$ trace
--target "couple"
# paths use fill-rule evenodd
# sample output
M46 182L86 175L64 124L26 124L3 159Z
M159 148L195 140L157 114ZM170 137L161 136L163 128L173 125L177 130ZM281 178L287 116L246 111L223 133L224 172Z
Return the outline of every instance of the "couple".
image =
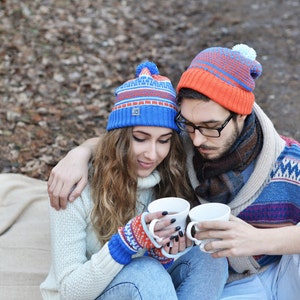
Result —
M80 194L87 182L88 161L93 153L93 171L89 183L79 198L62 210L51 210L53 265L48 277L42 286L46 295L50 289L59 290L62 295L71 289L74 293L95 291L90 298L109 299L109 292L119 294L116 288L125 282L135 282L136 270L140 271L143 277L135 288L141 293L140 299L161 299L155 292L161 289L161 298L174 299L286 299L297 299L300 290L299 279L300 227L296 226L300 221L300 187L299 170L300 148L296 141L278 135L271 122L255 102L253 91L257 79L262 71L254 50L245 45L238 45L230 49L218 47L206 49L198 54L180 78L177 88L178 114L174 97L162 87L151 84L151 96L161 98L157 105L139 103L131 109L125 106L136 98L150 96L144 91L138 92L133 79L116 90L116 101L108 121L107 132L96 147L93 139L74 149L53 169L48 183L51 202L54 207L65 207L67 196L71 200ZM162 248L155 248L147 240L147 226L141 226L159 216L147 215L141 221L141 212L148 202L162 196L179 196L192 200L187 189L189 179L199 204L210 202L221 202L229 205L233 214L228 222L202 222L197 226L202 230L195 235L198 239L219 238L205 246L206 251L215 250L211 255L200 252L198 246L181 256L182 251L191 245L180 229L176 232L165 232L163 221L157 224L157 234L163 236ZM132 128L109 144L108 135L123 131L122 127ZM141 248L145 249L149 257L130 258L131 254L139 252ZM147 184L148 194L147 201L143 196L145 182L156 177L156 183ZM144 85L151 78L156 82L161 82L156 73L142 79ZM184 151L176 140L178 127ZM156 289L150 286L149 278L157 279ZM134 195L137 203L130 206L129 195ZM105 227L108 216L114 216L113 222ZM123 187L120 192L111 187L117 184ZM92 239L89 232L97 231L97 238ZM69 234L74 239L66 240L62 234ZM132 160L125 161L127 153L131 154ZM140 270L148 264L151 271ZM188 181L185 175L185 162L187 167ZM72 226L82 227L82 233ZM91 220L85 217L92 211ZM147 113L143 119L143 107ZM75 189L70 193L71 188L76 183ZM116 199L110 202L102 199ZM76 250L81 240L81 248ZM172 238L173 248L169 247ZM166 258L162 253L169 253ZM96 200L101 196L101 202ZM142 294L147 289L146 296Z

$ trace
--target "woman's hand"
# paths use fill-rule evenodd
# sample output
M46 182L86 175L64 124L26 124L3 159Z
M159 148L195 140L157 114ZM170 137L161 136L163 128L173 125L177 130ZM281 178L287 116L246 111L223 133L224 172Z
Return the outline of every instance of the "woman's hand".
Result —
M161 245L164 249L164 253L169 253L167 254L175 255L186 250L187 248L192 246L192 242L188 239L184 233L184 228L176 227L170 228L166 228L177 220L170 221L170 219L163 219L155 224L154 231L155 235L161 238L159 242L156 239L157 244ZM150 222L154 219L160 219L164 217L165 213L161 212L157 212L153 213L150 213L145 216L145 221L149 228Z
M171 243L169 243L163 247L166 253L173 255L175 255L185 251L185 250L193 245L192 241L188 239L181 229L178 233L178 235L176 235L171 239Z
M167 212L156 212L154 213L149 213L145 215L144 220L148 228L147 234L151 236L153 236L152 235L149 230L149 226L152 221L156 219L160 220L156 222L154 228L154 235L159 238L156 238L157 245L158 244L162 246L166 245L177 236L179 231L183 229L182 228L175 226L168 228L168 226L172 225L176 220L175 218L171 219L163 219L164 216L167 215Z
M166 252L164 246L169 251L170 251L172 236L180 229L176 228L165 228L174 222L169 219L163 219L164 215L166 215L162 212L158 212L154 213L144 213L135 217L127 222L125 226L118 228L118 233L113 235L108 243L110 253L114 260L121 264L128 264L131 260L132 255L143 249L147 250L148 254L159 261L166 266L173 261L173 257L170 257L169 252ZM155 227L155 231L157 234L161 234L161 240L159 245L150 234L148 227L150 222L155 219L162 219L156 223ZM184 244L182 235L180 242L178 237L176 248L176 252L180 250Z

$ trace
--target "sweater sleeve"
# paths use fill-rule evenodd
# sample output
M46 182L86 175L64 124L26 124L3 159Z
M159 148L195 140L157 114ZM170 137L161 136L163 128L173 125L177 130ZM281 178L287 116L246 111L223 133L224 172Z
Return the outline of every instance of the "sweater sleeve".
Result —
M123 266L115 261L110 254L107 243L103 247L88 258L87 255L87 233L89 221L90 208L91 206L88 192L84 191L81 197L72 203L68 203L67 209L57 211L50 207L51 240L52 254L52 274L61 299L95 299L107 286L115 276L119 273Z

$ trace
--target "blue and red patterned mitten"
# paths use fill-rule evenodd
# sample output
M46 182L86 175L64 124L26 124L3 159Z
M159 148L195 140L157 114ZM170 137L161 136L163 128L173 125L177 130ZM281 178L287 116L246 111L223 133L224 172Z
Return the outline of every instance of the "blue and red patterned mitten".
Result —
M136 253L141 249L149 249L155 247L145 231L142 224L142 219L143 215L139 215L128 222L124 227L120 227L117 234L113 235L111 239L108 244L109 249L110 253L114 259L116 261L121 264L128 264L131 260L132 255Z
M163 255L162 250L164 248L150 248L152 249L148 249L148 251L144 254L155 259L159 261L163 266L166 269L172 265L174 261L174 259L172 258L167 258L167 257Z

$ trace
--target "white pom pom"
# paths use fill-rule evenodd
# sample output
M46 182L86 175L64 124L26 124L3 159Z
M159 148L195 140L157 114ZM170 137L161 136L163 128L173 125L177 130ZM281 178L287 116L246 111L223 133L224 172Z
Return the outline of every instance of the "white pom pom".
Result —
M245 44L236 44L232 49L233 51L237 51L241 53L240 54L249 59L253 61L255 60L257 55L256 56L256 51L252 48Z

